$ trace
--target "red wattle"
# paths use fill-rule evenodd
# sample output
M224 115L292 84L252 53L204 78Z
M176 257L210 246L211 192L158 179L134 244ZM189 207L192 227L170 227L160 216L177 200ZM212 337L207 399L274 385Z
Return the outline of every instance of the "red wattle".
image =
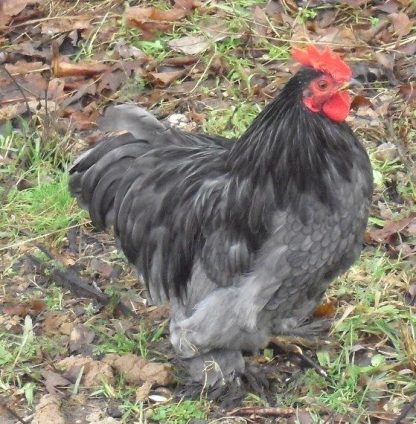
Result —
M344 91L336 93L329 99L324 103L322 109L326 116L332 120L337 122L341 122L345 120L350 110L351 100L348 92Z

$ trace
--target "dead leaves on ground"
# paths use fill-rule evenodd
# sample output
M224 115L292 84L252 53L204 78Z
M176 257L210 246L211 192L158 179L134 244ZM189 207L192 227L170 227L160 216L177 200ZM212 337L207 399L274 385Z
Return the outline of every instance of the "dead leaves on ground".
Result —
M126 15L126 21L128 26L139 28L142 32L144 39L148 40L154 38L159 33L167 31L171 29L174 22L180 20L189 15L194 8L197 7L197 3L193 0L176 0L173 8L168 10L162 10L156 7L148 7L136 6L128 8Z
M229 64L218 55L209 60L208 65L200 61L199 56L212 50L212 45L230 36L230 31L225 22L228 13L215 9L215 14L201 2L194 0L176 0L170 8L163 9L150 5L128 7L124 12L119 7L114 15L101 17L90 13L63 15L61 19L48 18L43 2L34 0L4 0L1 4L3 15L3 37L9 38L12 29L22 34L17 44L7 49L7 70L11 76L0 71L0 121L10 120L28 110L42 117L47 107L41 102L46 98L49 103L49 112L54 111L54 121L61 120L66 124L71 123L78 131L94 128L99 111L96 103L103 97L116 98L118 90L131 79L142 79L150 89L139 99L143 105L152 104L176 93L165 89L179 81L190 84L192 93L200 83L199 78L211 78L220 73L230 73ZM344 53L349 51L351 56L364 55L366 62L360 62L361 67L378 67L377 79L397 85L397 93L410 103L415 99L412 78L416 78L411 64L416 44L406 39L411 33L415 12L411 5L393 1L384 6L378 3L364 7L361 1L344 2L347 6L360 9L361 14L368 17L367 23L350 21L334 6L318 9L315 19L298 17L303 13L295 1L281 3L270 2L266 5L253 7L253 25L248 24L246 29L231 35L244 41L244 47L250 49L254 59L262 63L259 46L265 38L271 40L276 37L276 46L285 45L279 39L279 33L291 28L291 45L303 45L304 41L341 46ZM208 14L201 24L201 34L191 34L167 42L172 54L159 63L132 44L122 40L117 41L110 53L101 49L87 59L72 59L82 44L86 45L92 37L104 47L110 45L118 27L117 19L124 17L127 25L140 31L140 40L154 40L162 33L170 32L176 25L187 25L186 20L197 9L202 14ZM390 111L388 107L369 104L364 109L360 103L362 123L370 120L372 125L382 121ZM258 68L238 70L244 80L257 79ZM252 92L258 97L269 97L267 87L257 86ZM363 42L374 45L374 54L365 53ZM34 27L29 23L34 11L41 17ZM264 76L264 85L270 82L267 72ZM51 50L50 37L56 38ZM321 5L318 0L309 5ZM237 56L245 53L236 51ZM241 88L248 90L247 84Z

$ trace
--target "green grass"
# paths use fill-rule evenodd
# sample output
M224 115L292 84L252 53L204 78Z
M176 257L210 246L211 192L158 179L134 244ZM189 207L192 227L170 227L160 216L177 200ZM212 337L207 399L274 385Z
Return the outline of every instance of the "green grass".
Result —
M34 187L23 190L13 189L8 193L6 203L2 210L0 217L0 227L7 229L8 237L13 240L17 240L22 231L29 233L32 237L36 237L40 235L55 234L59 233L62 235L68 227L79 223L86 220L86 214L76 206L76 202L71 196L68 190L68 176L67 172L59 172L46 176L39 176L37 183Z
M210 134L217 134L229 137L237 137L244 132L258 114L260 110L259 104L245 103L243 102L237 106L224 110L219 109L210 111L202 127L203 131Z
M202 420L206 418L208 406L207 402L199 401L184 400L176 404L161 405L154 408L149 414L149 418L154 421L162 423L177 424L187 424L191 420Z

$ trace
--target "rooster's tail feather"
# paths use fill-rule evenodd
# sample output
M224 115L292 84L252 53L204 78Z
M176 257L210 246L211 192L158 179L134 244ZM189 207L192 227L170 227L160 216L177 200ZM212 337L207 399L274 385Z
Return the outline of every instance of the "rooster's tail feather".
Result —
M152 115L143 109L133 105L121 105L108 108L104 116L102 126L105 130L125 132L108 138L101 141L91 149L81 154L71 167L70 172L69 188L72 195L76 197L80 206L88 210L95 228L102 230L114 224L114 203L120 182L127 170L138 157L142 155L158 142L158 135L167 129Z

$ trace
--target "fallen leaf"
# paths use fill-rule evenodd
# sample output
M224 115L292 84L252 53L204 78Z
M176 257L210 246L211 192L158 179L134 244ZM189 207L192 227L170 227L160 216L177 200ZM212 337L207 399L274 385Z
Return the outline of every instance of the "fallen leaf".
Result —
M400 5L397 1L393 0L390 0L386 1L384 3L375 5L375 9L382 11L389 14L397 12L400 6Z
M128 26L139 28L142 32L144 39L151 39L159 32L167 31L171 26L173 22L180 20L188 14L188 10L181 8L175 8L168 10L161 10L154 7L147 7L135 6L127 9L126 16L126 22Z
M410 103L415 101L416 99L416 84L413 82L408 83L410 84L405 84L401 86L399 90L401 94L405 99L406 101Z
M399 13L394 13L390 15L389 16L392 22L394 29L394 30L399 38L400 38L408 34L412 29L413 25L411 21L405 13L401 12Z
M170 385L173 381L172 368L169 364L164 363L150 362L133 354L128 354L121 356L114 354L108 354L104 357L103 361L115 368L118 372L124 376L127 382L131 384L138 384L148 382L160 386Z
M378 160L383 162L388 161L392 161L398 158L399 157L399 153L398 148L395 144L390 142L386 142L378 146L373 156Z
M87 346L91 344L95 337L95 333L87 328L84 324L78 324L74 326L70 335L69 347L70 353L72 353L83 350Z
M408 304L414 306L416 306L416 284L411 284L408 290Z
M143 64L148 62L149 61L149 57L141 50L133 45L120 42L115 45L115 51L118 53L120 57L125 59L128 58L133 58L137 60L141 60Z
M159 72L150 72L147 74L150 82L154 84L155 86L159 86L163 87L168 85L177 80L186 74L187 70L177 70L179 71Z
M368 3L368 0L343 0L342 3L346 4L353 8L358 8L362 5Z
M49 69L49 67L44 65L42 62L29 62L22 60L20 60L13 64L5 64L5 68L9 71L8 72L14 76L19 75L26 74L32 72L38 72Z
M80 76L89 77L104 73L109 71L113 68L109 65L104 64L97 62L91 62L87 63L79 62L75 64L64 61L64 57L60 56L59 51L59 47L57 43L52 43L52 49L53 53L51 65L52 71L55 77L59 77Z
M93 17L86 15L80 15L76 16L66 16L62 19L47 20L41 24L41 32L49 36L57 34L62 33L81 30L85 30L90 28Z
M17 15L24 10L27 5L39 3L40 0L0 0L0 27L7 25L10 21L12 17Z
M176 56L174 57L168 58L163 61L164 65L177 67L178 66L185 66L194 64L199 60L198 57L192 56Z
M194 0L175 0L175 8L181 8L187 11L189 11L199 6L199 2L198 2Z
M390 70L392 71L394 67L394 63L395 59L394 54L390 54L386 53L376 52L375 55L377 62L386 69Z
M369 235L374 242L380 243L384 243L389 244L394 243L397 234L402 232L412 223L416 222L416 216L412 216L410 217L395 221L387 221L382 229L372 229L369 231Z
M257 6L256 6L254 10L254 30L257 36L263 37L267 35L269 30L269 21L268 17L263 9Z
M94 76L108 71L112 68L108 65L100 63L83 63L73 64L66 62L58 60L54 60L52 63L54 76L57 77L82 76L89 77Z
M168 42L169 47L173 50L179 52L189 55L196 55L201 53L205 51L209 48L210 44L205 37L201 36L188 36L178 39L174 39Z
M72 383L71 382L63 377L63 376L53 371L49 370L43 370L42 369L41 374L44 379L44 384L48 393L53 394L57 394L57 390L56 389L57 387L68 386Z
M225 23L212 18L208 20L203 24L202 23L201 29L204 33L204 34L215 42L223 40L229 37L230 35L229 29ZM233 34L233 37L241 37L241 35Z
M324 9L319 13L317 18L317 22L320 28L326 28L333 24L335 21L337 15L337 11L334 9Z
M35 299L23 304L20 303L4 306L2 310L4 314L11 315L15 315L23 317L27 315L36 316L46 308L46 305L44 301L39 299Z
M370 100L366 97L359 95L356 96L355 95L351 103L351 109L357 109L361 107L371 107L373 106Z

